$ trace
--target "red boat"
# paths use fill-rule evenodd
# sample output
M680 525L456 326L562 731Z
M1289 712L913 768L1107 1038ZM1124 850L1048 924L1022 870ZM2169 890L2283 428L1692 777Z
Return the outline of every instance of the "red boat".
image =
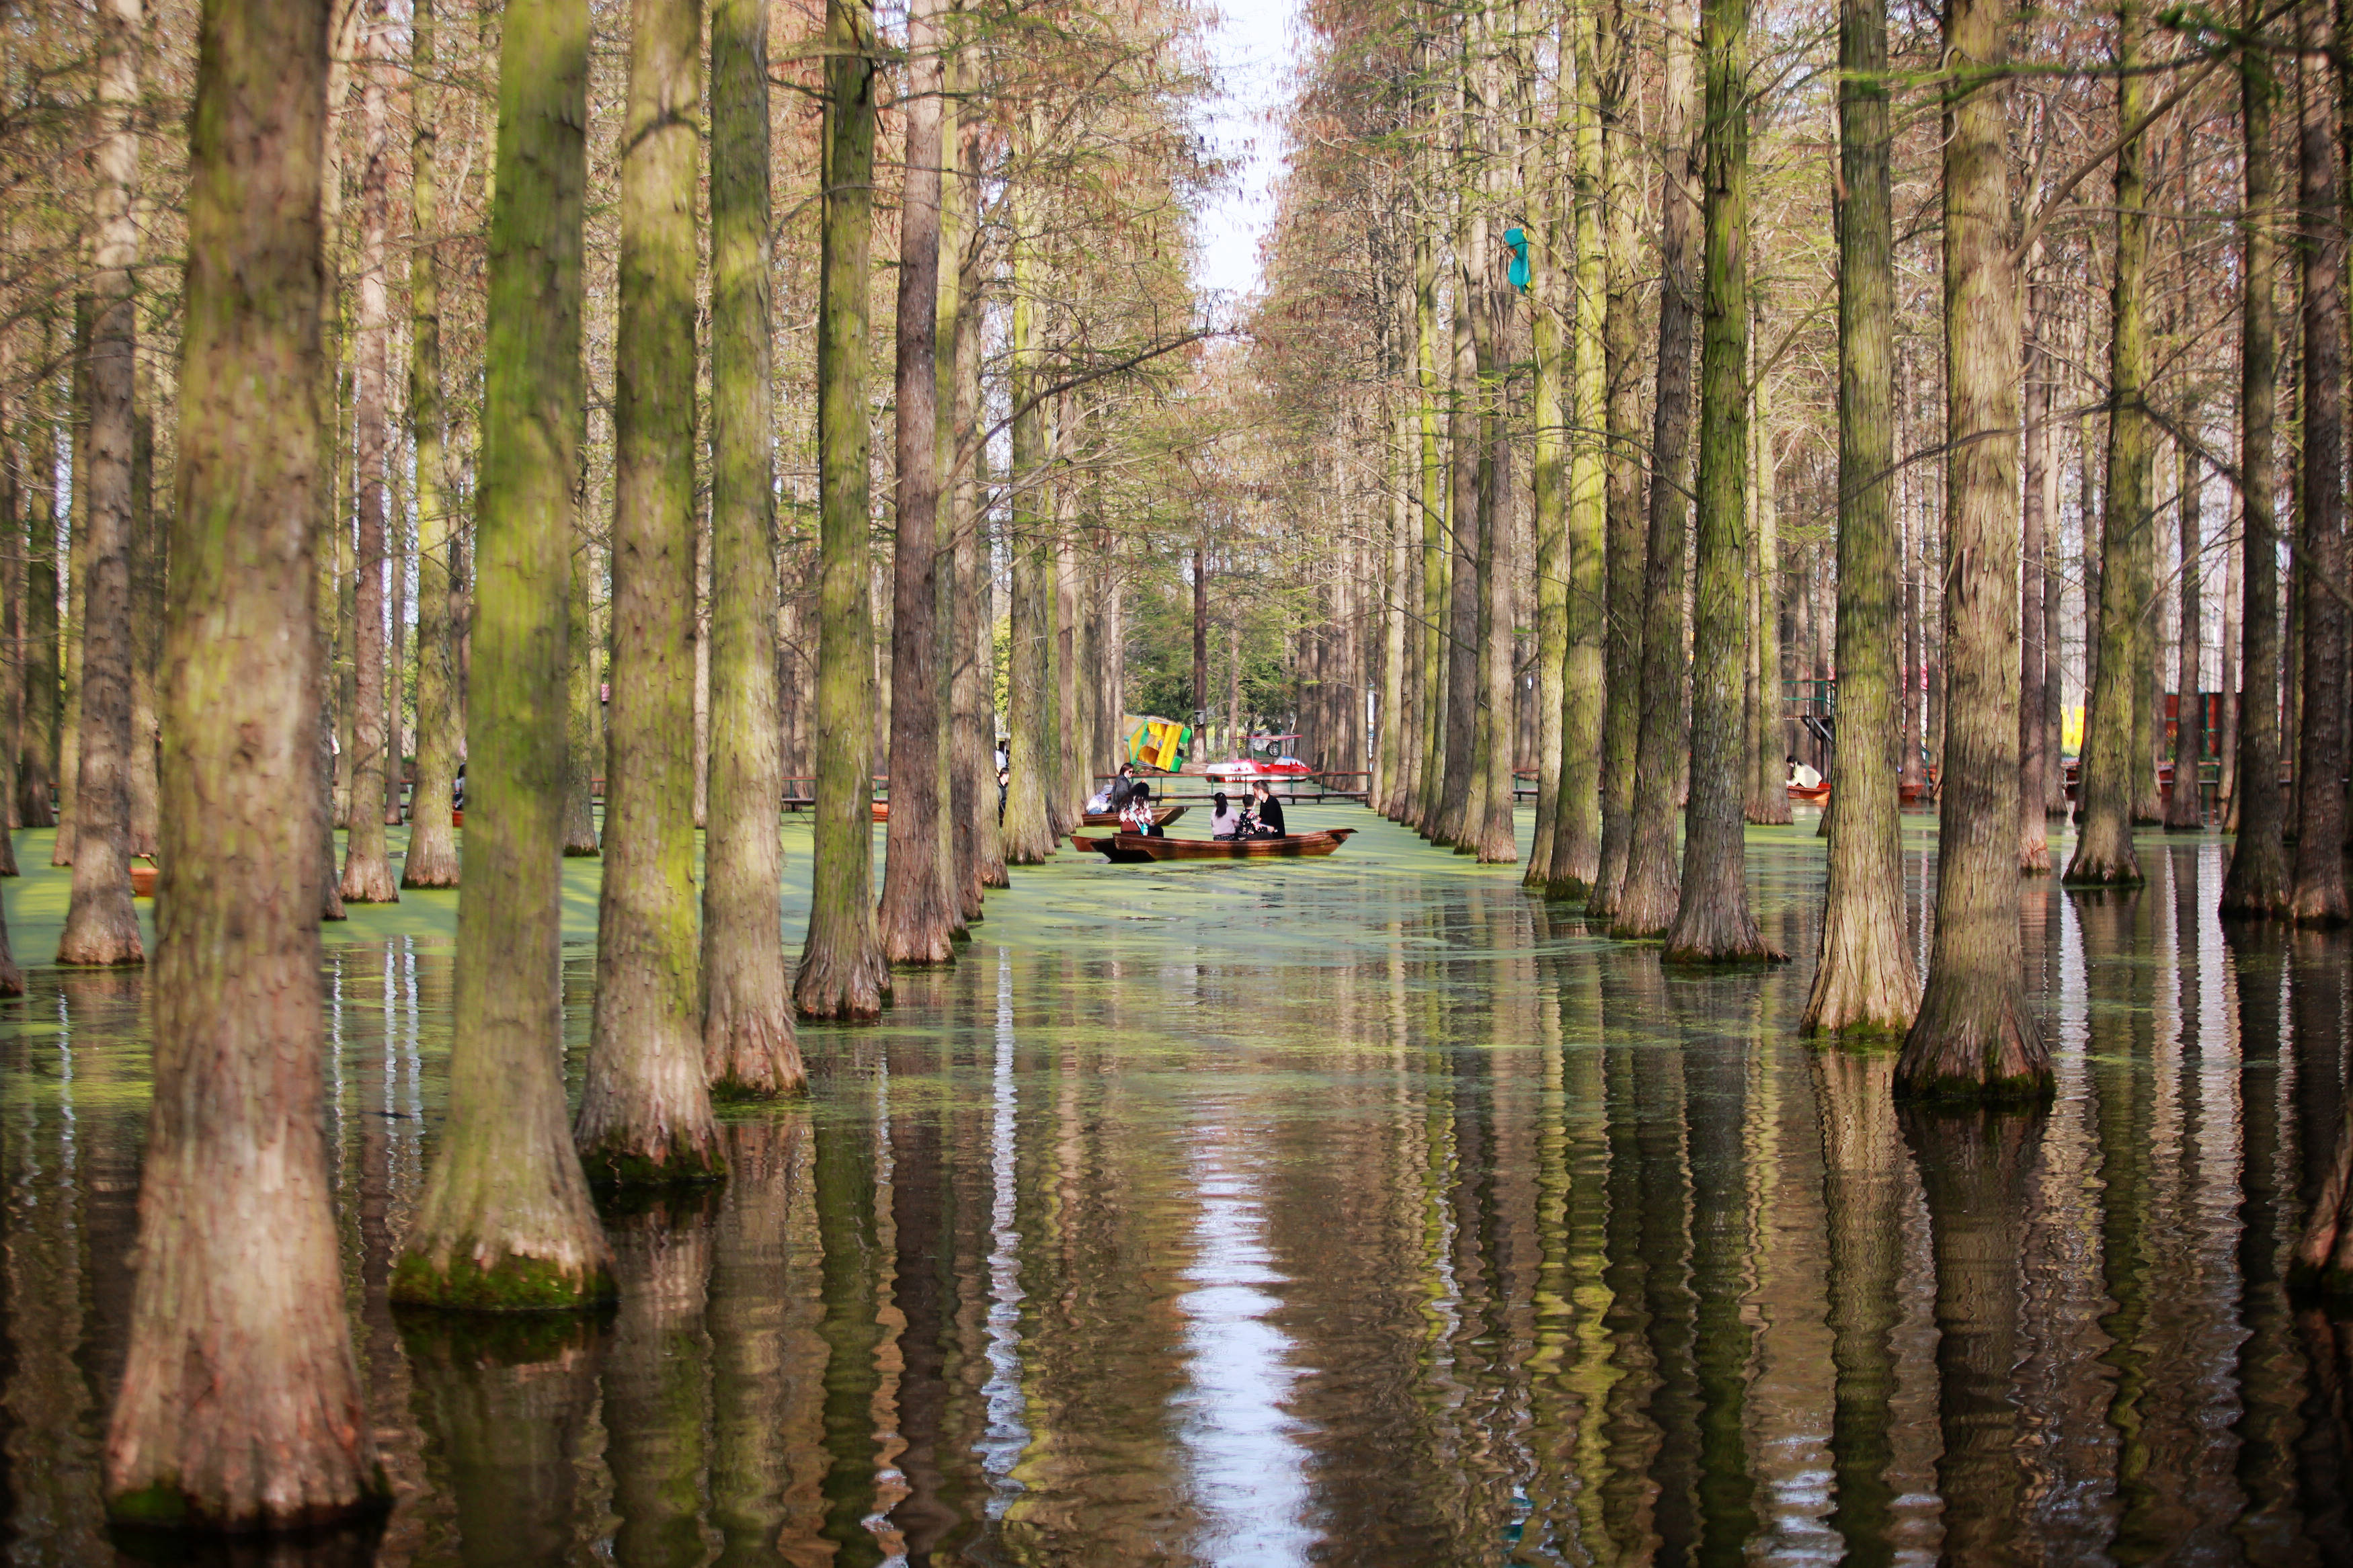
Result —
M1106 811L1085 813L1082 824L1089 827L1117 827L1121 821L1120 813ZM1154 825L1164 827L1185 815L1189 807L1183 805L1172 805L1155 808Z
M1832 787L1828 780L1820 784L1810 787L1793 783L1787 785L1787 795L1791 801L1816 805L1826 804Z
M1111 862L1127 864L1176 860L1239 860L1274 858L1325 857L1334 853L1357 829L1339 828L1307 834L1227 840L1164 837L1125 832L1097 837L1071 836L1074 847L1103 853Z

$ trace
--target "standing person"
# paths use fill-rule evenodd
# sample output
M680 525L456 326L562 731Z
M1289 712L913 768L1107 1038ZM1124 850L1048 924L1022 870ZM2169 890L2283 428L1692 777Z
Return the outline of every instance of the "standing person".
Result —
M1282 803L1273 794L1268 782L1261 780L1253 784L1258 819L1256 837L1277 837L1288 836Z

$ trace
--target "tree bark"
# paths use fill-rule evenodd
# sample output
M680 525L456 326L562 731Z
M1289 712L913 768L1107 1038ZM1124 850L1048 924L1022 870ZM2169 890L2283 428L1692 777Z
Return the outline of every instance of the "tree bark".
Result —
M892 689L890 742L891 814L886 831L886 867L877 920L885 959L895 965L952 963L958 912L939 853L939 820L945 805L939 793L935 605L941 478L938 468L937 347L943 101L937 0L917 0L909 14L910 95L904 106L906 147L896 320L897 542L893 558Z
M1941 786L1936 921L1925 994L1897 1065L1897 1093L1912 1100L2045 1103L2054 1089L2049 1054L2024 996L2017 864L2018 515L2020 307L2011 247L2002 84L2012 12L2008 0L1955 0L1945 18L1944 231L1947 428L1946 664L1949 710Z
M778 813L783 788L774 608L779 598L772 461L771 141L766 7L754 0L713 0L711 15L712 292L712 448L711 777L702 930L703 1072L712 1093L723 1098L774 1096L801 1091L807 1080L796 1035L778 911L784 871Z
M1441 449L1439 421L1438 296L1434 217L1425 216L1416 228L1416 348L1419 451L1419 504L1422 521L1423 584L1419 657L1422 668L1422 756L1419 790L1408 825L1434 842L1443 799L1451 668L1447 638L1451 549L1446 487L1448 473ZM1240 652L1238 622L1234 662L1236 757L1246 754L1247 732L1239 711Z
M130 724L131 745L126 772L128 854L153 857L158 852L160 828L159 724L154 681L160 662L164 544L157 531L153 502L154 441L152 392L143 384L136 387L132 448L129 559L131 668ZM12 866L13 849L0 852Z
M2240 510L2238 633L2241 641L2238 682L2222 682L2239 721L2233 804L2239 825L2221 887L2221 915L2265 921L2287 913L2287 849L2280 807L2280 522L2273 504L2273 437L2280 405L2280 323L2278 320L2278 244L2273 235L2280 177L2271 154L2271 122L2280 89L2268 50L2249 43L2237 57L2240 107L2240 178L2246 183L2240 216L2240 358L2238 373L2238 489ZM2246 33L2254 33L2257 0L2244 0Z
M354 478L357 521L354 563L351 790L341 895L345 903L398 902L381 808L388 778L392 698L387 679L386 617L388 398L390 333L387 289L390 153L385 99L390 30L384 0L370 0L363 68L362 247L355 370Z
M459 736L453 650L452 553L455 519L444 484L444 421L440 331L438 233L441 221L437 163L439 91L434 0L412 0L412 91L413 95L411 307L408 415L414 443L419 539L417 553L417 773L401 884L404 889L455 887L460 866L451 818Z
M697 536L695 468L697 118L701 104L701 0L633 0L621 155L612 566L612 671L605 830L591 1047L574 1136L591 1182L632 1185L712 1180L725 1169L704 1070L702 988L695 896L693 811ZM740 501L733 444L719 460L730 501Z
M1895 503L1895 289L1887 31L1884 0L1843 0L1840 13L1840 200L1836 212L1839 260L1840 438L1836 646L1839 763L1828 819L1829 863L1820 955L1799 1029L1807 1035L1894 1036L1908 1028L1918 1006L1919 983L1907 934L1894 754L1910 741L1899 729L1899 638L1904 574Z
M1607 623L1608 458L1603 433L1608 422L1609 385L1605 335L1608 286L1603 240L1604 145L1596 84L1602 51L1596 3L1586 1L1567 13L1567 34L1578 59L1573 188L1574 316L1565 552L1567 556L1565 647L1561 689L1560 780L1547 885L1553 896L1586 902L1597 887L1600 870Z
M1595 887L1586 908L1589 921L1614 919L1628 861L1632 830L1641 694L1646 568L1640 425L1641 383L1637 319L1640 241L1634 221L1638 151L1624 119L1630 25L1623 6L1611 0L1604 21L1597 15L1595 95L1603 130L1605 228L1603 354L1607 405L1606 514L1606 702L1601 745L1601 822Z
M105 1446L103 1489L111 1517L135 1525L237 1531L308 1527L379 1511L390 1503L350 1337L329 1170L315 877L321 822L301 808L314 767L318 694L311 621L321 472L319 201L329 7L320 0L215 1L204 12L191 143L179 485L164 689L164 876L154 998L154 1079L140 1200L140 1255L124 1369Z
M471 615L476 669L465 706L470 803L477 814L463 838L448 1112L438 1151L391 1279L394 1300L464 1310L513 1310L586 1308L612 1299L611 1259L565 1121L562 937L562 788L567 747L564 696L568 663L568 580L586 394L582 361L589 13L585 0L510 0L501 21L495 184L489 234L483 402Z
M1692 274L1694 229L1698 219L1693 135L1693 13L1689 0L1667 0L1663 98L1660 123L1661 146L1666 148L1661 248L1662 280L1646 564L1641 692L1632 824L1628 866L1614 913L1611 934L1620 938L1662 936L1674 922L1679 902L1675 847L1676 782L1685 741L1684 595L1693 348L1697 290Z
M56 777L58 832L52 845L52 868L69 868L77 842L75 810L79 781L82 668L88 563L90 473L90 340L93 324L90 295L82 291L74 301L67 430L69 500L64 517L62 597L64 601L58 658L60 680Z
M131 558L133 534L132 490L136 460L134 269L140 254L135 201L139 138L134 116L140 94L141 0L110 0L99 9L98 100L103 133L94 154L94 297L90 343L88 461L76 479L87 478L88 577L84 595L82 693L70 897L57 956L60 965L142 964L143 944L132 900L129 870L133 662Z
M1560 253L1564 225L1557 216L1558 181L1544 160L1527 155L1533 147L1524 145L1521 175L1530 193L1526 228L1532 273L1530 435L1535 585L1536 811L1525 884L1538 888L1549 887L1565 756L1563 685L1567 658L1567 569L1565 549L1567 431L1564 408L1562 318L1569 304L1560 274L1574 271L1573 255L1565 269ZM1564 100L1573 97L1574 23L1563 30L1567 42L1558 90ZM1524 68L1533 69L1533 58L1523 54ZM1524 84L1522 97L1533 96Z
M1477 826L1472 813L1484 808L1484 778L1474 768L1481 649L1477 638L1481 583L1479 575L1481 419L1473 313L1478 306L1466 269L1457 268L1452 316L1452 351L1448 435L1449 482L1448 551L1449 594L1445 616L1446 728L1438 814L1429 837L1434 845L1475 852ZM1457 246L1467 252L1471 225L1462 222Z
M2055 468L2051 460L2050 439L2052 363L2042 343L2050 319L2044 286L2038 277L2028 288L2027 348L2024 355L2023 510L2021 531L2021 672L2020 721L2020 870L2022 875L2045 875L2052 869L2043 803L2049 795L2044 774L2054 760L2045 745L2045 682L2049 679L2045 620L2046 554L2055 518ZM2040 265L2040 246L2028 264L2031 272Z
M2298 164L2304 319L2303 481L2297 561L2302 595L2302 701L2296 766L2297 835L2289 915L2299 925L2334 927L2350 916L2343 862L2347 723L2345 613L2337 595L2345 584L2345 496L2346 253L2330 66L2329 6L2322 0L2309 0L2302 8L2299 88Z
M58 574L54 429L37 410L30 410L28 505L26 510L22 716L16 800L18 825L30 828L56 826L55 773L58 735Z
M586 540L575 538L570 553L567 594L566 755L564 788L563 852L566 858L596 858L602 855L595 806L596 773L605 762L599 721L601 709L598 657L600 650L591 600L596 564Z
M1678 913L1666 939L1663 961L1679 964L1740 963L1785 958L1765 942L1750 908L1745 880L1745 825L1750 756L1747 742L1748 568L1745 534L1749 450L1747 364L1749 308L1746 66L1749 0L1706 0L1704 9L1705 186L1701 437L1698 468L1690 785Z
M870 599L867 298L876 130L874 26L871 0L828 0L818 383L820 495L820 617L817 805L810 918L795 986L795 1003L802 1017L877 1018L890 984L874 921L871 810L875 673Z
M1778 528L1778 459L1772 431L1774 404L1770 376L1759 374L1755 379L1749 443L1754 511L1748 563L1752 683L1747 716L1746 820L1762 825L1788 825L1794 821L1787 785L1782 695L1779 585L1782 580ZM1750 353L1753 366L1757 351L1752 339ZM1763 320L1761 302L1755 314Z
M2204 816L2199 773L2204 754L2205 709L2200 684L2203 630L2200 584L2202 566L2201 473L2194 447L2186 443L2179 443L2181 626L2177 662L2178 711L2171 752L2173 784L2167 805L2166 826L2193 831L2203 829Z
M2132 842L2141 773L2148 764L2139 710L2147 701L2143 674L2150 629L2147 614L2153 553L2152 441L2145 399L2148 363L2146 282L2148 244L2144 138L2135 135L2117 149L2115 163L2115 256L2110 314L2108 475L2103 523L2099 665L2087 715L2079 791L2083 807L2077 844L2063 879L2073 886L2137 886L2145 880ZM2135 0L2119 6L2117 124L2128 131L2143 117L2147 79L2137 70L2143 24Z
M976 444L955 474L955 578L965 611L956 623L960 634L953 691L956 731L954 797L964 913L967 922L980 920L985 889L1008 885L996 777L995 637L992 552L987 516L981 505L981 475L987 455ZM957 450L980 420L985 231L974 224L975 236L959 266L953 432ZM981 183L981 143L976 128L959 127L958 211L973 210Z

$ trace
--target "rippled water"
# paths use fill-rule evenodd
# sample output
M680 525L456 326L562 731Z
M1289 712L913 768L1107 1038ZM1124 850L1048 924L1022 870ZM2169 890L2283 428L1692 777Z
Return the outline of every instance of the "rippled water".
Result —
M1018 876L952 973L906 976L885 1026L805 1032L818 1088L808 1106L730 1120L735 1177L718 1193L611 1218L625 1300L609 1319L490 1325L391 1314L381 1292L442 1104L450 969L432 896L355 919L332 940L333 1131L347 1282L398 1507L377 1541L317 1542L266 1557L282 1563L1294 1563L2344 1562L2353 1551L2343 1503L2352 1327L2282 1293L2279 1267L2337 1139L2347 1066L2347 940L2225 935L2211 915L2226 851L2215 838L2143 838L2147 890L2089 902L2029 884L2026 958L2060 1051L2061 1100L2044 1120L1900 1118L1888 1107L1886 1058L1819 1054L1793 1037L1818 923L1820 850L1807 824L1751 835L1752 878L1768 931L1798 962L1766 974L1679 976L1526 900L1515 883L1376 824L1330 862L1118 868L1073 859ZM0 1522L12 1563L108 1563L96 1447L121 1355L147 1068L137 978L35 971L30 996L0 1007ZM23 952L44 946L45 873L7 889ZM573 1069L586 1029L586 950L575 950ZM1922 818L1906 841L1915 880L1930 850Z

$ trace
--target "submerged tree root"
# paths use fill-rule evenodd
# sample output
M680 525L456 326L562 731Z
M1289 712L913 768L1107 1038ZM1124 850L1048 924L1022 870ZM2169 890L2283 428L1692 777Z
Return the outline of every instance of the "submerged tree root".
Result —
M807 1074L787 1009L781 1012L734 1008L715 994L704 1018L703 1058L706 1079L713 1100L768 1100L806 1092Z
M2047 1054L2030 1023L2010 1005L2001 1005L1991 1017L1943 1017L1961 1008L1935 1006L1931 998L1907 1037L1895 1072L1894 1091L1899 1102L1929 1106L2037 1109L2049 1105L2056 1093Z
M388 1298L396 1305L448 1310L494 1312L569 1311L604 1307L617 1299L614 1277L603 1260L592 1258L585 1266L485 1247L470 1237L427 1252L406 1252L394 1267Z

